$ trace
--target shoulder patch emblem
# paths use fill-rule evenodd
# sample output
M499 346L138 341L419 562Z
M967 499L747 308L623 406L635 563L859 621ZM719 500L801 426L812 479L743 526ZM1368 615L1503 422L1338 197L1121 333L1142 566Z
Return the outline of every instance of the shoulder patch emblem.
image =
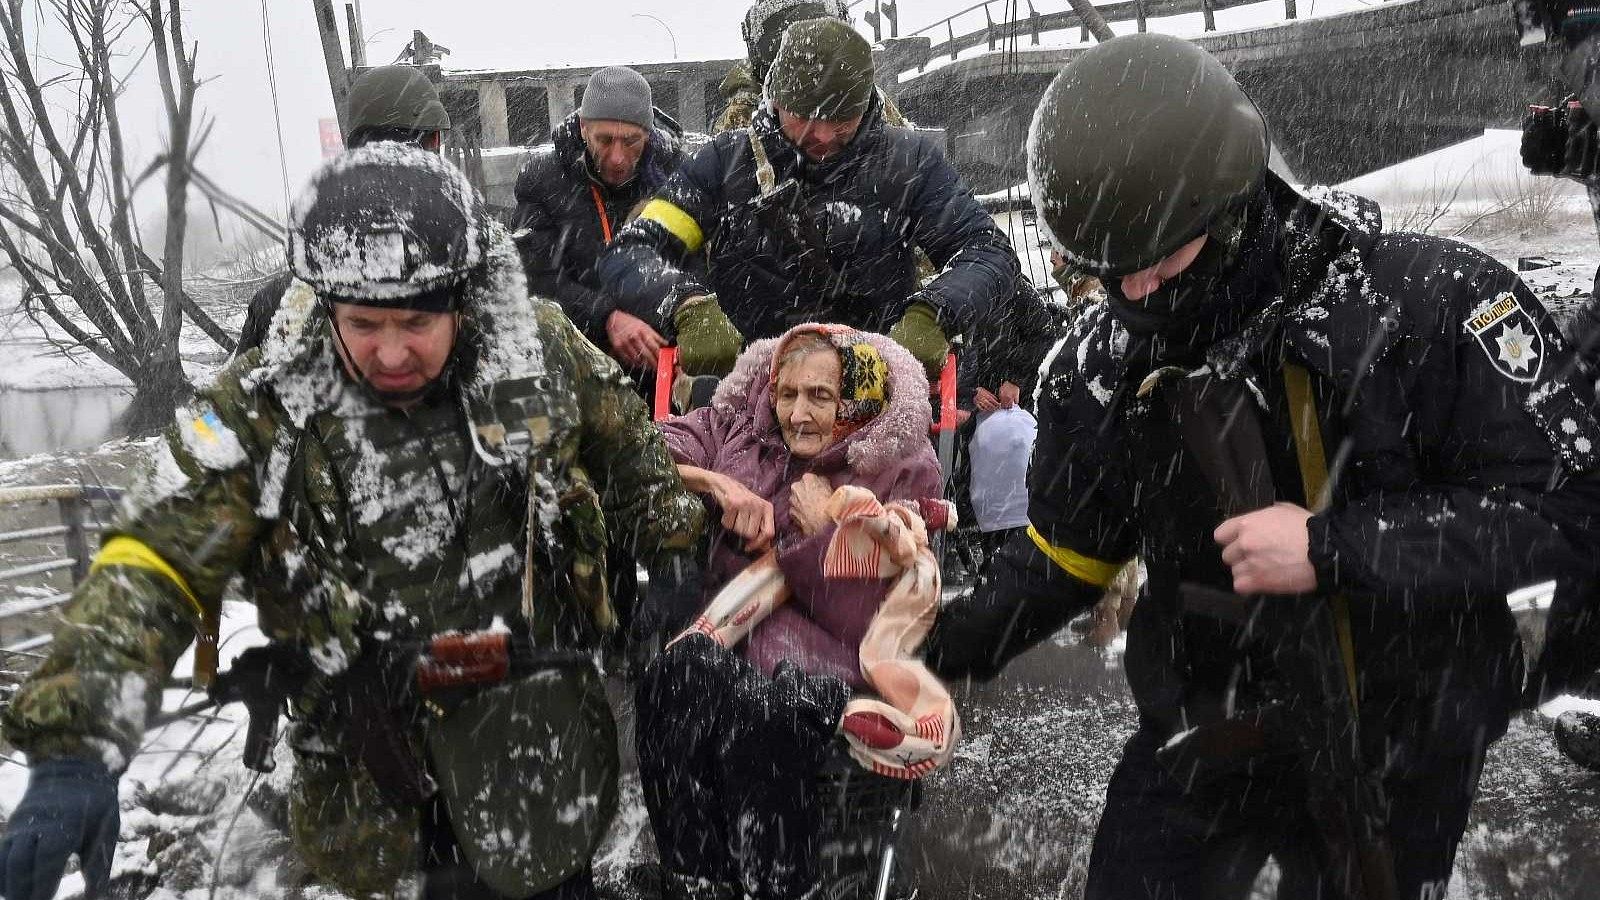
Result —
M226 471L241 465L247 461L246 454L237 435L225 425L211 404L202 402L194 407L178 412L177 431L183 447L198 465L213 471Z
M1496 370L1509 379L1521 383L1534 383L1542 370L1546 347L1538 326L1520 304L1514 294L1506 292L1477 308L1464 324L1465 330L1473 336Z

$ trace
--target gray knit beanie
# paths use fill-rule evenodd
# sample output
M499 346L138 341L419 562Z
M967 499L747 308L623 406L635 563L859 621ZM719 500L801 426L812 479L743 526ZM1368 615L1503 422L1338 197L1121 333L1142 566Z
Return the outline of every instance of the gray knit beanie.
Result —
M648 131L653 125L653 102L651 88L645 78L633 69L622 66L612 66L598 70L588 80L579 111L582 120L612 120L635 124Z

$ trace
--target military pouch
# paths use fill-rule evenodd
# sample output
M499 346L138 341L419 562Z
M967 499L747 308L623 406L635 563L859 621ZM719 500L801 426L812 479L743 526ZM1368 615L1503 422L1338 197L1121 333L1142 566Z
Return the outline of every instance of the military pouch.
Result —
M1169 773L1184 783L1203 785L1233 775L1245 774L1252 766L1272 758L1287 759L1300 750L1293 721L1285 704L1268 700L1242 708L1233 708L1232 693L1226 701L1219 697L1200 702L1189 696L1184 705L1190 726L1172 737L1156 753L1157 759ZM1239 594L1185 581L1178 587L1183 614L1204 617L1246 633L1256 602Z
M600 676L592 665L556 667L472 693L449 707L429 725L425 744L458 842L474 872L496 892L510 898L526 898L563 882L587 867L617 809L617 734Z

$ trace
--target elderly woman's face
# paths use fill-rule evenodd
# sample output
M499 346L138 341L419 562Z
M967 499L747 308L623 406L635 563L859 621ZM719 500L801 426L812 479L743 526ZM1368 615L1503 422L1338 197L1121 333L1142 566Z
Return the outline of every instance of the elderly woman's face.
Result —
M785 444L793 455L802 459L815 457L833 442L833 429L838 410L841 365L837 353L827 350L818 350L791 361L779 369L774 389L775 410Z

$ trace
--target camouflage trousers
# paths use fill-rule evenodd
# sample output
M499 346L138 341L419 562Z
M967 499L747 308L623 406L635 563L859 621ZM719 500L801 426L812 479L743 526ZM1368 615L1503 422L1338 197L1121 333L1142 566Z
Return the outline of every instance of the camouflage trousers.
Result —
M396 897L403 878L418 871L420 861L418 845L420 818L418 813L403 814L385 801L363 766L340 755L308 752L297 749L289 803L290 835L301 858L316 876L352 897Z

